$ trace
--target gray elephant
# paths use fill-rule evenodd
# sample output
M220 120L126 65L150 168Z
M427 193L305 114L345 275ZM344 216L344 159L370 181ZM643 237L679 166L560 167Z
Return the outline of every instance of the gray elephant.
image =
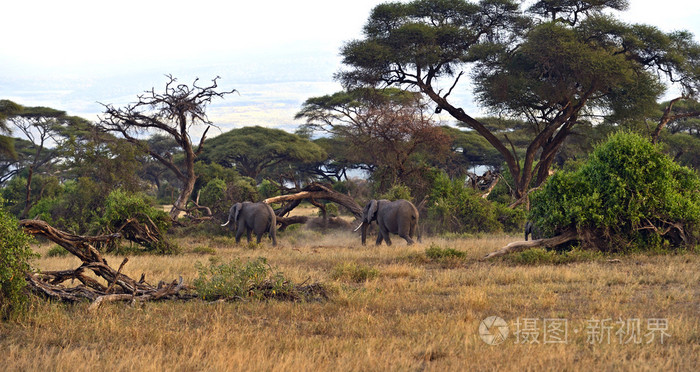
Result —
M240 243L240 239L244 232L246 233L247 241L251 243L251 232L255 232L257 239L257 243L260 243L263 233L268 232L273 242L273 246L277 246L276 237L276 217L273 210L268 204L262 203L243 202L241 203L235 203L230 209L228 221L220 226L227 226L229 222L233 222L233 227L236 232L236 243Z
M409 245L414 243L412 238L416 233L420 242L420 233L418 230L419 213L415 206L409 201L401 199L396 201L382 200L371 200L366 206L363 211L362 221L355 231L362 227L362 245L366 244L367 229L372 221L376 220L379 228L376 244L380 245L383 239L389 247L391 244L389 233L394 233L405 239Z
M532 239L535 240L542 238L542 235L540 230L538 226L536 226L533 222L529 221L527 221L524 228L524 233L525 241L529 240L528 239L528 235L531 235Z

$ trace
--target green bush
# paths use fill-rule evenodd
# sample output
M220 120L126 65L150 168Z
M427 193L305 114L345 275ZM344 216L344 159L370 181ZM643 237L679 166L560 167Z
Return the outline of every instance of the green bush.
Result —
M2 194L6 207L6 211L16 216L20 216L25 207L26 199L26 194L27 172L26 170L9 180L2 190ZM62 192L62 188L57 177L38 174L33 174L30 196L32 202L35 203L42 198L54 198ZM32 218L36 216L30 213L27 217Z
M218 178L214 178L205 185L201 190L199 201L200 205L209 207L213 215L222 215L227 213L230 206L228 204L225 199L227 188L226 182L223 180Z
M499 210L490 202L482 198L478 192L464 185L463 180L459 179L452 180L443 172L435 178L430 194L427 219L422 224L434 232L441 233L466 233L497 232L503 230L503 225L499 220Z
M251 261L244 263L237 259L227 263L220 263L216 260L211 260L210 265L206 267L198 261L195 265L198 271L199 275L193 282L195 289L202 299L210 301L221 299L251 299L258 300L276 298L280 299L297 298L296 289L293 283L285 278L282 273L273 271L265 258L260 257Z
M148 251L167 254L177 253L179 249L166 238L165 234L171 226L171 220L168 214L164 211L155 207L150 199L144 195L131 193L118 189L111 192L105 200L103 216L98 220L103 233L111 233L116 231L126 224L128 220L133 220L142 226L146 226L150 232L156 239L144 239L137 233L130 230L122 232L125 238L142 244Z
M350 281L358 283L364 282L375 278L379 275L379 271L374 268L352 262L344 262L333 267L331 274L331 278L335 280L341 280Z
M278 187L272 182L266 179L264 179L257 188L258 193L262 199L266 199L272 197L280 195L280 191Z
M577 248L562 252L558 252L555 250L548 250L544 248L537 247L513 254L506 257L506 260L511 262L511 263L523 265L537 265L550 264L554 265L591 261L601 258L602 254L598 251L582 250Z
M644 138L635 134L620 132L610 136L606 142L596 147L588 161L575 171L561 171L552 176L541 189L533 193L530 217L546 237L574 228L583 238L585 244L606 251L646 250L662 247L694 246L699 236L700 216L700 178L691 170L675 163Z
M411 190L408 186L400 184L394 184L390 189L378 196L378 199L386 199L392 201L403 199L407 200L412 201Z
M229 209L235 202L250 201L256 201L260 200L260 195L256 187L255 182L252 178L244 177L230 183L227 183L226 198L226 204Z
M95 182L89 178L83 177L75 181L66 181L62 186L59 193L55 196L42 199L30 209L29 216L33 217L37 216L57 228L66 231L81 235L100 233L99 220L104 209L105 196Z
M62 247L58 245L56 245L49 249L46 254L46 257L62 257L69 256L71 253L69 251Z
M144 195L131 193L118 189L111 192L107 197L105 201L104 213L101 219L100 225L107 227L113 230L119 227L129 218L136 218L140 223L152 222L157 227L159 231L166 231L171 227L171 222L168 213L156 207L152 201Z
M428 258L433 260L452 259L461 259L466 257L466 252L457 250L452 248L442 248L439 246L434 244L430 244L432 245L426 249L425 253Z
M25 291L26 284L25 273L31 271L30 260L36 256L30 248L31 237L25 234L18 226L18 220L7 212L2 205L3 201L0 197L0 319L7 320L24 312L27 307L28 297Z

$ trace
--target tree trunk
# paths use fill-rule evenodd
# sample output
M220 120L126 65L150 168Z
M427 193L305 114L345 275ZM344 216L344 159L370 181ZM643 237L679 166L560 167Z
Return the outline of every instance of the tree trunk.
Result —
M511 243L499 250L490 253L483 258L484 260L502 256L511 253L524 251L536 247L547 247L551 248L566 242L580 238L576 231L568 231L564 233L551 238L540 239L528 241L519 241Z
M335 191L328 187L319 183L312 183L303 188L303 191L295 194L285 195L273 197L263 200L263 202L268 204L286 201L294 201L306 199L322 199L337 203L346 208L358 219L362 217L362 208L356 203L352 197ZM289 208L285 208L283 214L281 209L275 214L282 215L292 210ZM299 203L294 203L295 208Z

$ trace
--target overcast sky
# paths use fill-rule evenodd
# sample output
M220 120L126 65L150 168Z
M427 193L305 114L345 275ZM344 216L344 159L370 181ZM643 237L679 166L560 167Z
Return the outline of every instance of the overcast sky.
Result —
M197 77L206 83L218 75L221 90L237 89L240 94L230 95L209 107L209 118L224 131L237 127L259 125L293 130L299 123L292 118L307 98L336 92L341 88L331 77L340 67L339 50L345 42L361 37L361 29L374 6L385 1L367 0L226 1L200 0L195 1L127 0L109 2L64 0L60 1L7 0L2 7L0 65L0 99L9 99L26 106L46 106L94 120L103 108L98 102L120 106L133 102L138 94L153 88L161 92L167 80L164 75L171 74L181 82L189 84ZM700 2L687 0L630 0L630 9L619 16L627 22L652 24L665 31L687 29L700 38ZM463 86L461 97L463 107L473 107L467 87Z

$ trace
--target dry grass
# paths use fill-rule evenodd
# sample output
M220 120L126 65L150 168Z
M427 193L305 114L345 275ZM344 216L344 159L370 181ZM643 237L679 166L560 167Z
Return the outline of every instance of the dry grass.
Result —
M204 301L147 303L143 305L107 304L94 313L87 312L87 304L67 305L37 302L29 316L16 323L0 324L0 353L4 357L0 369L19 370L247 370L544 370L694 370L700 363L700 257L695 254L627 256L614 264L605 259L564 265L523 266L504 261L481 262L477 259L519 237L497 236L451 240L432 238L408 248L398 237L392 247L359 246L359 238L350 234L325 235L311 230L279 234L277 249L267 243L253 250L245 244L234 246L231 239L186 238L179 242L187 253L176 256L133 256L124 269L128 275L138 278L143 271L150 282L182 276L190 282L197 276L194 261L207 262L212 255L220 259L266 257L271 264L297 283L309 279L327 284L333 296L324 303L250 302L208 304ZM667 319L669 338L647 344L620 343L613 332L610 342L592 343L587 340L587 321L593 319L641 319L643 332L647 330L646 320L656 318ZM566 344L545 344L540 333L539 344L516 344L513 323L519 318L539 319L540 326L545 318L567 318L569 331ZM478 325L487 316L499 316L507 321L511 333L504 343L493 347L480 340ZM363 283L333 274L334 269L350 262L379 272ZM444 261L428 260L424 251L432 245L468 252L465 258ZM46 270L76 267L79 261L71 257L40 258L35 265ZM109 262L116 266L122 257L108 257Z

